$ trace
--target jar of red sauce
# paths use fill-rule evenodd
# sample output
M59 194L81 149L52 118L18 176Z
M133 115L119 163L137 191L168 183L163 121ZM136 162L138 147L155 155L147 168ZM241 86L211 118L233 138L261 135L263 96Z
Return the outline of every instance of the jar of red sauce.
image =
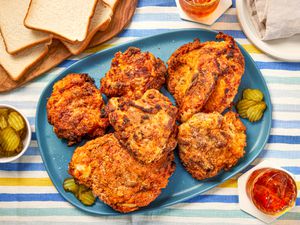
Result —
M190 16L194 18L198 18L206 16L213 12L217 7L220 1L221 0L179 0L179 2L183 10Z
M295 182L293 178L286 172L282 170L273 168L262 168L254 171L250 176L246 185L246 189L248 197L252 200L253 204L262 212L269 215L276 215L281 214L285 212L294 206L297 196L297 187Z

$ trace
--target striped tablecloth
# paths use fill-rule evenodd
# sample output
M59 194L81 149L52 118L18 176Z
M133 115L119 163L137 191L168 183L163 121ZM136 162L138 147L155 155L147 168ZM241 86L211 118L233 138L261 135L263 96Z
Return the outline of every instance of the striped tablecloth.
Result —
M0 103L11 104L21 109L29 119L33 130L33 137L29 149L23 157L12 163L0 164L0 225L21 224L39 225L44 224L62 224L66 225L89 224L171 224L263 224L260 221L239 210L236 179L232 179L225 183L211 190L188 201L163 209L132 216L109 217L93 216L85 213L75 208L63 199L52 184L43 165L36 139L34 124L37 102L42 91L49 81L65 68L79 59L95 52L127 41L176 29L206 27L201 25L181 20L176 9L175 0L140 0L133 21L120 35L102 46L89 50L77 57L70 58L40 78L22 88L7 94L0 94ZM254 161L254 165L263 160L268 159L295 174L299 190L300 187L300 63L293 63L281 62L267 56L254 47L246 38L237 20L235 4L210 28L232 35L251 55L256 62L266 80L271 94L273 106L273 118L271 134L268 143L258 158ZM295 208L280 218L275 224L300 224L300 198L298 198Z

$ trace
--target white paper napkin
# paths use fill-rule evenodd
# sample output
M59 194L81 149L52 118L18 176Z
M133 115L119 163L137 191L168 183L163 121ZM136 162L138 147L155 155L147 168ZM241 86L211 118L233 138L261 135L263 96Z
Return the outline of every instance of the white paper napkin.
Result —
M219 4L216 9L212 13L207 16L196 19L193 18L186 14L182 8L179 2L179 0L176 0L177 9L178 9L180 17L185 20L201 23L207 25L211 25L232 5L232 0L221 0Z
M249 12L251 16L252 21L259 35L262 40L269 40L283 38L292 36L300 32L300 0L247 0L247 4Z

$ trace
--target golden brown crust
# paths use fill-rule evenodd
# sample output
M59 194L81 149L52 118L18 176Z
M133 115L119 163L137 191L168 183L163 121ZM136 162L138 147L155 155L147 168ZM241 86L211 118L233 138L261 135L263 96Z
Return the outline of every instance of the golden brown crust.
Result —
M177 114L177 108L173 106L169 99L161 94L160 92L154 89L150 89L144 93L144 94L139 100L133 100L126 98L112 98L108 103L106 110L111 124L115 130L115 135L120 142L128 149L130 150L137 159L144 163L150 163L158 160L175 148L177 144L176 138L177 132L176 118Z
M54 126L54 131L59 138L63 138L67 140L69 145L77 143L81 141L83 137L87 137L91 138L104 135L106 128L108 125L108 118L101 118L101 109L105 106L100 92L96 87L93 79L86 74L70 74L54 84L53 91L47 103L48 122Z
M172 54L167 63L168 66L167 83L168 90L173 94L177 102L179 105L184 97L184 95L185 91L180 92L176 92L177 85L181 85L184 87L184 83L186 85L187 81L185 78L181 83L178 84L179 76L182 75L184 76L186 71L185 68L181 69L181 70L178 68L182 67L189 62L189 58L185 59L185 55L193 51L196 52L196 50L201 48L202 45L199 39L195 39L193 42L187 43L175 50L176 51ZM186 90L189 86L185 87ZM192 62L189 63L192 64Z
M175 154L171 153L159 161L155 163L145 165L137 161L126 149L121 146L116 138L113 134L108 134L104 136L88 142L83 146L76 149L69 165L69 173L80 183L91 187L94 194L107 204L116 210L124 213L134 211L149 204L156 199L161 192L161 189L167 186L169 178L175 170L174 155Z
M246 145L246 129L236 113L232 112L226 113L224 117L220 114L216 112L208 114L202 113L197 113L186 122L179 126L178 142L179 148L179 156L184 166L193 177L200 180L215 176L223 169L227 170L234 166L244 154L244 149Z
M168 61L168 70L167 83L168 89L173 95L179 107L179 119L183 122L187 120L194 114L203 110L208 112L215 111L220 112L229 107L237 91L244 69L244 59L232 37L219 33L216 38L225 40L221 42L210 41L202 43L197 39L182 46L174 52Z
M222 52L217 54L219 55L218 62L220 64L220 68L222 72L218 79L216 86L205 105L203 109L204 112L211 112L216 111L222 113L226 108L230 107L233 100L238 91L238 89L243 73L244 75L245 65L244 58L233 38L224 34L220 33L215 37L219 40L223 39L223 42L225 45Z
M179 107L179 117L180 121L184 122L194 114L200 111L208 99L213 90L214 89L219 72L217 63L214 57L209 53L205 53L201 50L205 44L201 43L197 38L195 41L182 46L174 52L168 61L168 77L167 81L168 89L173 95Z
M161 59L157 58L152 54L148 52L143 52L139 49L134 47L129 47L124 53L120 52L116 53L112 61L110 70L106 73L105 77L101 79L101 92L110 97L117 97L124 96L134 98L138 98L149 89L160 89L165 82L166 67Z

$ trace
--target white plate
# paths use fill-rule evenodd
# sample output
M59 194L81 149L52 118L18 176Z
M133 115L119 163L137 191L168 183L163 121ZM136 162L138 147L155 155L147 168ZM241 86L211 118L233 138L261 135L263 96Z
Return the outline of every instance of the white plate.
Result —
M244 32L250 41L257 47L262 51L278 59L285 61L296 62L300 62L300 36L299 34L289 38L285 38L276 40L266 41L262 41L259 37L256 30L252 23L249 13L247 9L247 4L245 0L236 0L237 15L240 23Z

